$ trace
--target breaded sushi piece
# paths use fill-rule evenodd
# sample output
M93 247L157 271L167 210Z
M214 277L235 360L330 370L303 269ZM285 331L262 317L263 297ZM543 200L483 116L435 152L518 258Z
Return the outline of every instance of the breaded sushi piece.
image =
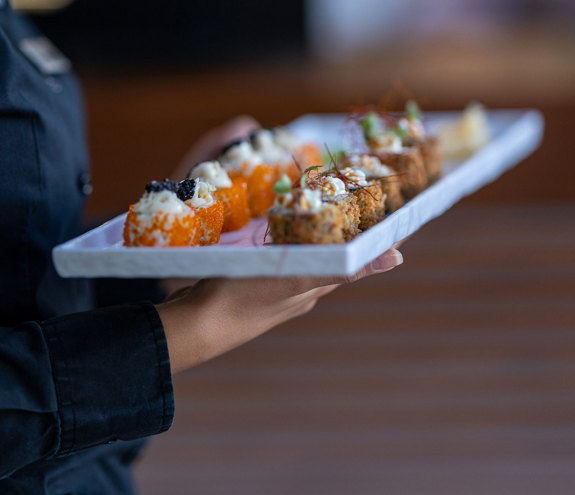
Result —
M404 148L399 152L381 152L376 155L381 162L391 167L397 174L400 180L400 188L402 196L406 200L411 199L421 192L426 188L428 181L427 175L420 150L416 147Z
M197 164L189 171L188 178L205 180L216 188L212 194L215 199L221 201L224 209L224 218L223 222L222 233L234 231L241 229L250 221L250 211L248 206L247 191L247 180L241 177L237 177L232 180L222 166L216 161L210 161Z
M345 195L334 198L329 201L332 204L336 205L342 212L346 221L345 226L343 230L345 242L353 240L360 232L359 223L360 225L360 211L356 197L352 194Z
M216 187L200 179L187 179L179 183L178 196L195 214L198 219L199 229L199 235L197 239L197 243L202 246L214 244L219 242L224 220L224 207L221 201L215 199L212 195Z
M177 196L177 183L167 180L162 183L154 181L146 185L145 193L138 202L130 206L125 223L123 233L124 246L167 247L188 247L198 243L201 234L199 217Z
M401 182L397 176L386 176L374 179L380 186L383 194L385 195L385 200L386 214L393 213L403 206L404 200L401 191Z
M344 182L339 178L324 174L318 174L314 177L306 178L302 180L312 189L317 189L321 191L323 201L329 203L336 205L341 211L345 219L344 236L345 240L349 241L356 237L360 232L359 226L360 220L360 211L355 196L349 193Z
M385 216L385 196L381 186L374 181L367 180L365 172L363 170L350 167L346 167L340 172L347 180L347 187L349 192L355 197L359 211L359 230L364 231L383 220Z
M389 214L397 210L403 205L404 201L401 191L401 181L398 173L380 161L377 157L366 154L348 154L343 156L342 163L343 167L351 167L356 170L362 170L365 174L367 180L373 181L380 186L382 193L385 198L385 213Z
M274 244L341 244L347 242L344 234L345 220L340 210L334 204L323 204L318 212L299 213L284 211L274 207L268 213L269 233Z
M438 139L433 136L428 136L418 144L423 160L424 165L427 175L429 185L437 181L441 177L443 169L442 161L439 149Z
M401 184L401 191L404 199L411 199L424 190L427 185L427 175L420 150L416 147L404 147L401 138L396 129L385 129L379 116L372 111L359 122L364 132L364 137L372 155L378 157L382 163L393 168L400 178Z
M442 173L442 162L437 138L433 136L428 135L423 124L423 115L417 104L413 100L406 103L405 115L398 120L397 125L397 131L401 138L404 146L418 148L422 156L423 163L427 176L427 182L430 184L438 180Z
M313 190L308 188L292 189L289 178L285 176L277 183L284 186L276 188L277 194L275 205L268 213L268 231L274 244L341 244L347 241L345 233L348 222L340 208L334 204L323 202L320 189Z

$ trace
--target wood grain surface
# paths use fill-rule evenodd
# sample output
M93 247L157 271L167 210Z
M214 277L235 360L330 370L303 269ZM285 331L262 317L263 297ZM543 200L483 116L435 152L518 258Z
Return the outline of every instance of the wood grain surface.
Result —
M177 415L173 429L153 440L135 472L140 494L263 495L467 494L570 494L575 486L575 203L494 206L465 202L419 231L403 248L405 264L391 272L340 289L321 302L309 315L287 324L245 346L176 378Z

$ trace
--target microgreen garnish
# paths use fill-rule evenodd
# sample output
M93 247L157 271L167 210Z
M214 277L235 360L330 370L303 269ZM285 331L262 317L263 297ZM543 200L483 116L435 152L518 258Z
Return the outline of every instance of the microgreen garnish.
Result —
M342 150L331 153L328 149L323 155L323 161L326 172L334 168L334 164L336 165L343 161L343 159L345 156L345 151Z
M382 133L382 127L379 116L374 112L369 112L360 122L360 124L363 129L364 138L368 141L372 139L378 135Z
M307 180L310 172L315 170L315 171L319 176L319 166L313 166L306 168L302 175L300 183L302 189L307 187Z
M412 100L408 100L406 104L406 111L407 117L411 120L417 120L421 119L421 111L418 106L416 102Z
M285 194L291 191L292 185L290 180L288 176L284 173L281 177L275 184L273 188L274 192L278 194Z
M408 138L408 131L406 127L400 125L395 128L395 133L402 141Z

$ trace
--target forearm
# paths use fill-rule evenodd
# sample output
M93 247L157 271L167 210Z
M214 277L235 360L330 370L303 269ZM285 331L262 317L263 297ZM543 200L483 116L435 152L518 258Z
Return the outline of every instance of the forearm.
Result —
M0 382L2 386L0 397L0 443L10 455L0 455L0 478L24 466L40 459L67 454L90 446L151 435L165 430L170 426L174 411L174 404L168 353L160 320L153 306L149 303L125 305L52 319L41 324L30 322L15 328L0 328Z

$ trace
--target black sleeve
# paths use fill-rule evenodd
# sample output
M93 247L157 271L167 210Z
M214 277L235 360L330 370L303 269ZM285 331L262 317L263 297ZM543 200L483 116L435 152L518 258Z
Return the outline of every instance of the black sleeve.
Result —
M0 457L0 479L39 459L65 455L88 447L120 440L129 440L163 432L170 427L174 412L174 401L167 345L159 316L151 303L139 303L113 307L51 319L41 323L29 322L13 328L0 327L0 442L2 453Z

